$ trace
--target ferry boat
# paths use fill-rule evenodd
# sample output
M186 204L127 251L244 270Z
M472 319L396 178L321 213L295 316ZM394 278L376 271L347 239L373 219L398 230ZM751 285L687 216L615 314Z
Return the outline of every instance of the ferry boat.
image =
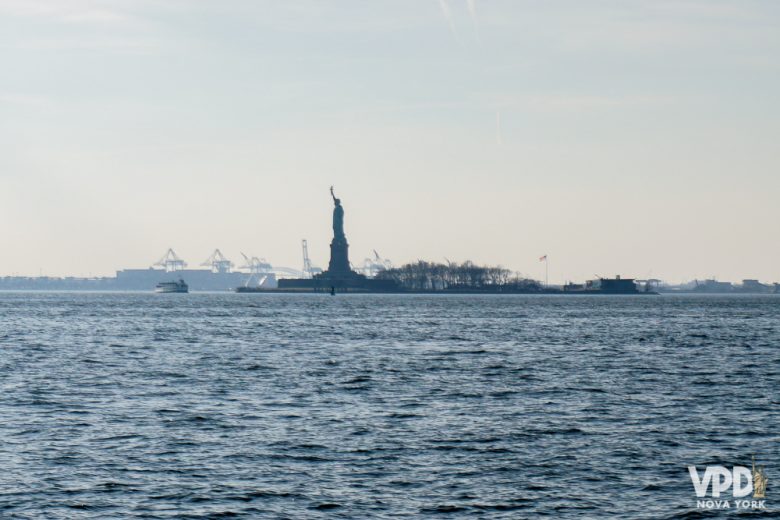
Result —
M188 293L188 285L181 279L177 280L179 281L167 282L161 282L156 285L155 290L156 293Z

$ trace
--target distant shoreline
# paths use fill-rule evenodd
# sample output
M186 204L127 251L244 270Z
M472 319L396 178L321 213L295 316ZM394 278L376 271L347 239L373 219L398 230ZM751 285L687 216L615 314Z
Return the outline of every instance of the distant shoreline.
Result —
M572 296L576 297L589 296L694 296L713 297L728 296L735 297L748 297L755 296L778 297L779 293L754 293L738 292L720 293L685 291L677 291L622 293L574 292L555 291L545 292L489 292L467 291L409 291L387 292L350 291L346 292L337 292L336 296L353 295L376 295L445 296L449 295L458 296L470 295L481 296ZM0 294L118 294L141 295L155 295L154 290L70 289L0 289ZM207 295L248 294L269 294L312 295L329 296L330 292L325 292L266 289L268 290L237 293L233 290L217 291L191 290L189 294ZM176 298L187 297L183 295L159 295L155 296L166 298Z

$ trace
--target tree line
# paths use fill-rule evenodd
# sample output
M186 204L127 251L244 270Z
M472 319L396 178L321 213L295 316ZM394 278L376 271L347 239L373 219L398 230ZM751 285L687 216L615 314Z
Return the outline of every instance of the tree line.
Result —
M462 263L437 263L420 260L419 261L383 270L376 275L377 279L393 280L400 288L413 291L464 291L487 292L538 292L542 290L541 284L537 281L524 278L501 266L479 266L468 260Z

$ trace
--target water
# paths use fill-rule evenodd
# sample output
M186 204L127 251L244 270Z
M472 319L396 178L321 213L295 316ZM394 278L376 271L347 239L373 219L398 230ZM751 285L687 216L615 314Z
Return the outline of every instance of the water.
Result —
M696 501L686 465L749 464L753 452L769 472L768 506L780 483L780 391L780 297L589 297L192 294L188 295L0 293L0 518L472 518L582 517L601 518L697 518Z

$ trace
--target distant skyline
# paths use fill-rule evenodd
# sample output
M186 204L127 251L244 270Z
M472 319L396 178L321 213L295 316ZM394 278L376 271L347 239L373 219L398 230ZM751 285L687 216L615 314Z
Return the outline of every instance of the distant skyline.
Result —
M780 64L780 3L770 0L557 0L227 1L173 0L0 0L0 229L3 241L0 275L111 275L116 269L148 267L170 247L195 267L218 248L238 264L241 251L281 266L301 268L301 239L307 238L313 263L326 267L331 234L329 185L343 201L351 261L357 265L375 249L397 265L419 259L499 264L537 279L545 278L540 256L548 254L550 283L615 275L662 278L671 282L700 278L780 280L780 248L776 228L780 218Z

